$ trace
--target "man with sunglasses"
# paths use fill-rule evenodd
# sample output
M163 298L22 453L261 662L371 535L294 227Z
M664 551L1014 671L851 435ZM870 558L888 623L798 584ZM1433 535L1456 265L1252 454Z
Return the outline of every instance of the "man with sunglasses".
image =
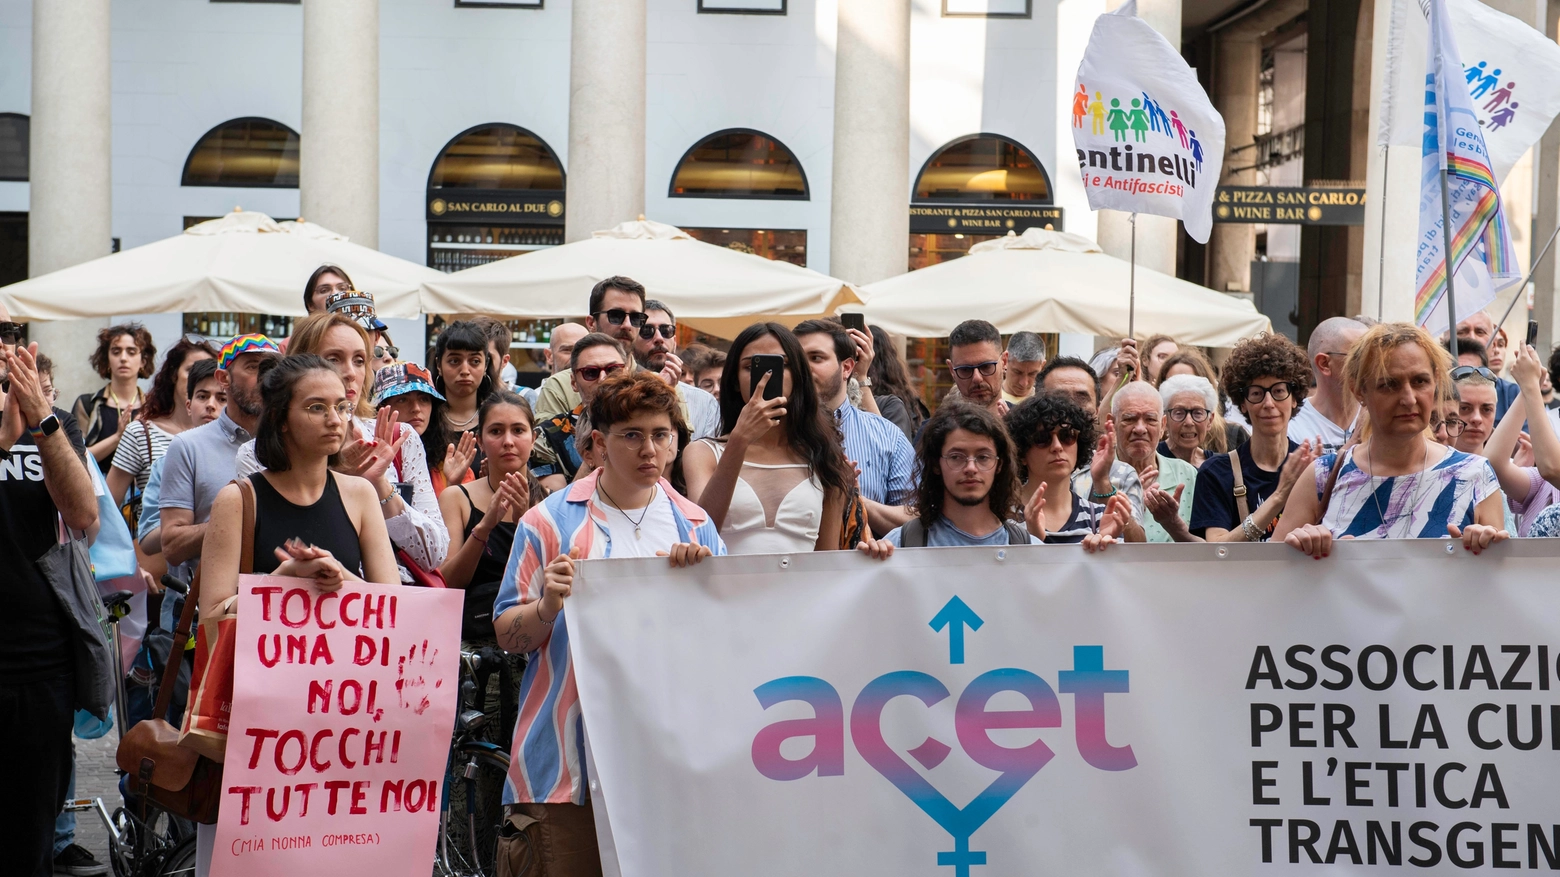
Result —
M1346 443L1360 404L1344 386L1343 373L1349 351L1366 330L1365 324L1346 317L1334 317L1323 321L1313 330L1307 345L1307 352L1316 384L1307 396L1307 404L1295 412L1289 424L1288 433L1292 440L1299 442L1309 438L1321 437L1323 454L1335 453Z
M572 411L541 421L539 440L534 444L530 463L532 474L551 492L561 489L574 479L583 463L576 441L581 418L603 380L628 370L628 358L622 345L613 337L600 333L586 335L573 345L568 373L573 387L582 400Z
M612 276L601 281L592 288L588 306L591 314L583 321L589 332L604 334L618 341L625 350L634 350L642 331L650 322L644 285L624 276ZM692 439L718 436L722 433L719 404L711 395L690 385L681 383L676 375L667 380L676 390L682 404L684 416L692 430ZM537 393L535 411L539 422L571 412L582 403L567 371L555 373L544 381ZM675 326L674 318L664 304L656 303L668 322Z
M952 375L959 398L969 403L986 409L999 418L1003 416L1011 406L1002 397L1003 373L1002 364L1003 356L1001 335L994 325L984 320L974 319L959 323L949 335L950 353L946 363Z

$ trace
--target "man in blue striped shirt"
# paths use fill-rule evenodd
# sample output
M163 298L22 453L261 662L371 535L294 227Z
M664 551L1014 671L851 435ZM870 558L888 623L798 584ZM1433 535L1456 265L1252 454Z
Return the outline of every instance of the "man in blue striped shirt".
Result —
M793 330L808 358L820 401L832 413L841 431L845 454L859 469L859 487L872 531L880 536L904 524L912 516L907 506L915 492L915 454L910 442L894 423L879 415L863 411L850 404L847 398L846 383L855 371L857 344L839 321L831 319L815 319L802 322Z

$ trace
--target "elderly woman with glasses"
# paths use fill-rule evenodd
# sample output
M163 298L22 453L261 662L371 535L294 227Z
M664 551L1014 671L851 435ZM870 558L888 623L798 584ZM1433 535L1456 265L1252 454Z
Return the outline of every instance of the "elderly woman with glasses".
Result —
M1252 427L1251 439L1236 450L1210 457L1198 470L1190 526L1191 534L1211 542L1268 541L1293 489L1314 462L1320 442L1308 439L1299 445L1287 438L1289 421L1304 401L1311 383L1311 371L1305 352L1282 335L1264 334L1238 344L1224 367L1221 384Z
M1167 457L1175 457L1199 468L1209 457L1205 449L1210 429L1214 424L1218 407L1218 397L1213 385L1204 377L1188 374L1179 374L1165 378L1158 386L1165 416L1164 438L1158 448L1158 453Z

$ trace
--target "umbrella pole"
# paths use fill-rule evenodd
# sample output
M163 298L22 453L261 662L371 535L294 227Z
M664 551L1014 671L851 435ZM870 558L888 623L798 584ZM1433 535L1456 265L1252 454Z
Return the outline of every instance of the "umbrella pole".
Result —
M1129 314L1128 337L1135 337L1135 262L1136 224L1137 212L1130 214L1129 223L1131 227L1129 255Z
M1457 336L1457 317L1455 304L1454 281L1450 257L1452 225L1450 219L1448 171L1443 157L1440 185L1442 198L1443 230L1443 263L1446 276L1446 302L1449 325L1449 346L1454 368L1459 354Z

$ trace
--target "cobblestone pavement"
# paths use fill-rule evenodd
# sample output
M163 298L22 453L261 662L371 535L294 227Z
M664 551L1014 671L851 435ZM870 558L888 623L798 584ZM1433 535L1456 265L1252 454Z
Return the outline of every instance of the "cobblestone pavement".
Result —
M108 734L95 740L75 739L77 779L76 798L101 797L110 815L122 802L118 790L118 777L115 771L115 754L118 742L117 731L111 729ZM108 843L106 830L101 819L95 812L85 811L77 814L76 842L94 854L100 862L107 863Z

